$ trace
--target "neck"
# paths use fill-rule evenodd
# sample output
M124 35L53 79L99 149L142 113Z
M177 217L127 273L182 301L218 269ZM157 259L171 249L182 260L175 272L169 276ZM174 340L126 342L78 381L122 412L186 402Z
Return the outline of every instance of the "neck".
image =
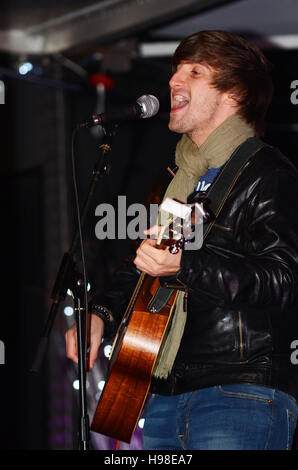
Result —
M232 116L236 116L236 113L232 112L229 113L218 117L216 118L218 119L212 119L212 121L209 126L204 126L204 129L197 129L192 132L187 134L187 135L197 147L201 147L211 134L229 118Z
M235 114L230 116L208 135L208 136L200 146L193 142L185 133L177 144L176 153L176 162L177 166L196 178L201 175L210 168L215 168L221 166L229 157L234 150L245 140L249 137L253 136L254 132L251 126L246 123L239 115Z

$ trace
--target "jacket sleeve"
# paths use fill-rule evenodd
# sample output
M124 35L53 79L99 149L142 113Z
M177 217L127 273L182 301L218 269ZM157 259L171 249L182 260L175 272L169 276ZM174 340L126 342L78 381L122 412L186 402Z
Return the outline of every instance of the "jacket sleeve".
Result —
M220 305L229 304L234 308L262 306L283 309L294 302L297 298L298 258L298 219L297 215L298 183L296 172L293 176L287 170L277 170L264 178L251 193L235 219L241 214L241 220L233 234L234 240L229 239L228 245L216 243L216 236L212 236L209 241L208 236L201 250L191 251L187 250L182 253L181 268L177 275L177 280L187 289L201 296L207 302L215 302Z
M138 280L140 273L133 262L133 258L131 257L124 261L116 271L109 284L108 288L93 297L92 298L89 303L89 311L92 311L94 305L99 305L106 308L110 313L112 317L112 322L105 323L104 335L105 339L111 339L114 335L120 323L126 308L128 304Z

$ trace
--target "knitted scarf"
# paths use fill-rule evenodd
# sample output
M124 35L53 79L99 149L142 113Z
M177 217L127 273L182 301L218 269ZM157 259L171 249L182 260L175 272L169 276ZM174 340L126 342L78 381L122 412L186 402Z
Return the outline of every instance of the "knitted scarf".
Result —
M173 198L182 202L186 202L189 194L193 191L195 186L201 177L211 168L217 168L223 165L230 157L236 148L248 138L254 136L254 129L244 121L237 113L229 117L214 130L199 148L187 135L183 135L176 147L175 160L178 170L175 176L169 185L165 193L164 198L168 197ZM172 368L177 353L179 348L185 325L187 314L184 310L183 305L183 301L184 293L180 291L177 296L175 306L175 310L172 316L170 328L161 349L154 368L153 375L158 378L167 378ZM164 224L165 220L165 216L161 216L159 223Z

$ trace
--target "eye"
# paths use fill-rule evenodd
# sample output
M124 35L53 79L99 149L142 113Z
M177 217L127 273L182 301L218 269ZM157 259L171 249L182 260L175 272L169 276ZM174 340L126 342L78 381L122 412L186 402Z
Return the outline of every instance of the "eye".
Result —
M198 76L200 74L199 70L195 69L192 69L191 72L193 76Z

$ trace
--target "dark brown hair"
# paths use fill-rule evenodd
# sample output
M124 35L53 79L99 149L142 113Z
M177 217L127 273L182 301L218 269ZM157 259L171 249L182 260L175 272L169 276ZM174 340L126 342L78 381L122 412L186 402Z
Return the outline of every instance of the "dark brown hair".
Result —
M264 119L273 96L272 71L272 66L259 48L247 40L235 34L223 31L207 31L198 32L187 37L180 43L173 56L173 67L175 71L181 62L201 63L209 66L214 69L213 84L215 88L222 92L230 91L239 104L238 112L246 121L254 126L257 136L262 136L264 132Z

